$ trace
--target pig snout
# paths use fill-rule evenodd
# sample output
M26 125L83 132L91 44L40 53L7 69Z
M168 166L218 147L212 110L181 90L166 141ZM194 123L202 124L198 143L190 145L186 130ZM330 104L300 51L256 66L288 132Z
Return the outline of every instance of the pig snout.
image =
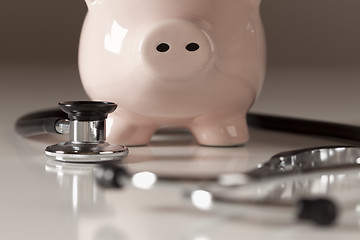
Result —
M198 73L207 70L214 58L214 45L207 31L198 24L184 20L168 20L152 27L143 38L140 48L140 57L142 61L153 74L160 78L167 79L178 79L182 80L189 79L189 76L194 76Z

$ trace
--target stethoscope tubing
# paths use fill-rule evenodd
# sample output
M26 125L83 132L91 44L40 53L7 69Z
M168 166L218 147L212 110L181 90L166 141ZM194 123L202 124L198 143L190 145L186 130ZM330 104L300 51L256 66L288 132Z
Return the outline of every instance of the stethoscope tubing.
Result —
M331 137L353 141L360 141L360 128L359 126L344 124L322 121L304 119L280 116L262 114L254 113L249 113L247 116L247 121L249 125L254 127L294 133Z
M50 109L48 110L40 111L28 114L21 117L16 121L15 125L15 129L18 134L24 137L30 137L38 135L49 134L60 134L56 129L56 123L61 120L67 119L68 115L59 109Z
M316 135L337 138L352 141L360 141L360 128L359 126L321 121L304 119L256 113L247 113L247 122L249 126L257 128L267 129L295 133L299 134ZM60 120L67 119L67 114L58 109L47 110L28 114L19 118L15 124L15 128L18 134L25 137L29 137L42 134L53 133L61 134L56 129L56 123Z

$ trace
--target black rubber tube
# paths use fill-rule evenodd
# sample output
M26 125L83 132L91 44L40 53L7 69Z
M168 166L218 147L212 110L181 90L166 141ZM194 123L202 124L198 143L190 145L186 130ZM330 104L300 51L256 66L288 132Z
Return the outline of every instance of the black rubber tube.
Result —
M249 113L247 116L248 125L254 127L294 133L332 137L355 141L360 141L360 127L351 125L342 124L320 121L295 118L270 115L253 113ZM55 126L57 121L68 118L68 115L59 109L50 110L32 113L24 116L20 118L16 121L15 128L17 132L24 137L28 137L42 134L53 133L57 133Z
M325 136L329 137L333 137L343 139L356 141L360 141L360 127L351 125L341 124L322 121L310 120L287 117L269 115L252 113L247 115L247 121L249 126L274 130L281 131L304 134Z
M17 133L24 137L29 137L43 134L54 133L58 133L55 128L56 122L60 120L67 119L68 115L59 109L53 109L51 110L37 112L25 115L21 117L16 121L15 125L15 129Z

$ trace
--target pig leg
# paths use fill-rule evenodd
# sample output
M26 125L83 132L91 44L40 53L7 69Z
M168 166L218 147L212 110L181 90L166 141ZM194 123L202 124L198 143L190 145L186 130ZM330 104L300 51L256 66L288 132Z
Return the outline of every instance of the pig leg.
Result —
M111 114L107 125L111 125L108 128L109 134L107 138L107 142L114 144L122 144L128 146L139 146L146 145L149 143L152 136L157 129L157 126L147 119L139 115L122 112L119 114Z
M189 127L199 144L207 146L237 146L245 144L249 138L248 130L245 115L237 113L233 114L221 115L223 114L215 115L217 114L203 116L196 118L193 122Z

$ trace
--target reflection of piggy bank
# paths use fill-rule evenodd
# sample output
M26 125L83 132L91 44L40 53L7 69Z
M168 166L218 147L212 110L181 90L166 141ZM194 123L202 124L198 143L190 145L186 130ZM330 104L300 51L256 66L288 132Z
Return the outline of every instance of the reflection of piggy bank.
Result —
M263 30L259 14L260 0L95 0L86 0L89 10L85 20L81 37L79 55L79 65L83 86L93 100L109 100L117 103L119 107L110 117L113 121L109 137L109 142L131 145L142 145L148 143L152 135L159 127L170 126L186 127L191 131L200 144L212 146L226 146L241 145L248 140L246 117L247 111L254 101L262 85L265 68L265 49Z

